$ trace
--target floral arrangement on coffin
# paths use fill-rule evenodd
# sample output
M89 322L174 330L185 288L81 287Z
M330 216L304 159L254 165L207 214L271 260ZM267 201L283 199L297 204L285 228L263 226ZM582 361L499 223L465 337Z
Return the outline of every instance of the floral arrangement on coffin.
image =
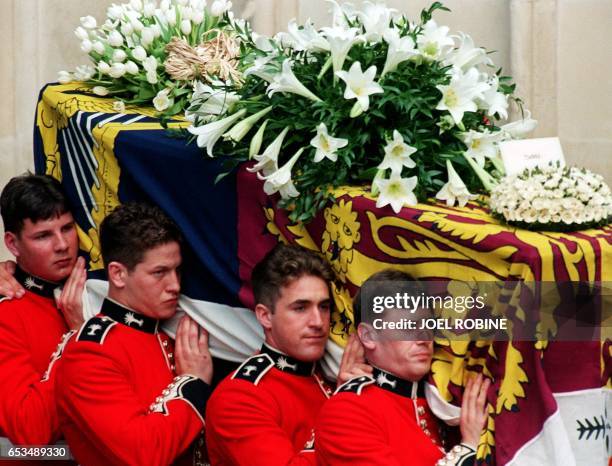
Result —
M612 193L601 175L594 174L588 170L574 167L562 167L559 163L543 168L528 169L520 174L504 178L491 192L490 205L493 214L510 224L526 229L552 231L572 231L598 227L606 225L612 221Z
M81 17L81 26L76 28L75 34L81 42L81 50L89 55L93 65L84 65L77 67L75 72L60 71L58 78L59 82L83 81L92 86L95 94L102 96L111 95L118 97L114 107L118 111L124 111L126 104L153 104L156 110L161 113L163 122L169 117L183 113L191 97L194 82L210 82L218 79L233 84L240 83L241 77L237 70L239 47L235 39L223 31L223 26L230 17L231 2L224 0L215 0L208 8L205 0L132 0L128 3L108 7L106 21L100 27L92 16Z
M479 192L490 190L504 172L497 148L498 141L520 136L533 129L537 123L529 118L502 126L496 122L508 118L509 98L520 104L512 95L515 88L510 79L492 71L492 63L484 49L476 47L468 34L451 36L447 27L437 25L432 16L436 10L448 10L438 1L422 12L419 23L411 23L407 17L381 3L364 2L362 11L347 3L340 5L332 1L333 24L318 30L310 22L300 25L290 21L288 31L271 38L261 37L240 26L235 30L244 46L240 60L246 81L238 91L218 89L196 93L187 113L193 124L189 129L209 156L225 156L229 170L250 158L258 162L251 168L265 183L263 188L267 194L280 193L280 206L291 210L290 218L295 221L309 221L333 196L332 189L341 185L371 183L379 207L390 204L395 211L433 195L451 205L464 205ZM217 115L211 122L210 111Z

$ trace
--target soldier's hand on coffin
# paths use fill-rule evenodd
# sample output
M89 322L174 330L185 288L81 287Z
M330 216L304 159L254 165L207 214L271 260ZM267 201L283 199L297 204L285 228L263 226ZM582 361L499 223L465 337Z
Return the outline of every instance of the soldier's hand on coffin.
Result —
M213 369L212 359L208 345L208 332L189 317L186 314L181 320L177 328L175 344L176 370L177 375L192 375L198 377L208 384L212 381Z
M10 299L23 297L25 290L14 277L16 262L8 260L10 261L0 262L0 295Z
M470 378L467 383L463 397L461 409L460 427L462 438L462 443L470 446L475 449L477 448L482 431L486 424L488 416L487 405L487 394L490 384L490 380L484 378L482 374L479 374Z
M60 309L69 328L73 330L77 329L84 323L83 308L83 291L87 277L85 267L85 258L79 257L76 261L70 275L64 285L61 293L57 300L57 307Z
M339 386L353 378L365 375L372 375L372 367L366 363L364 349L356 333L350 335L342 357L336 384Z

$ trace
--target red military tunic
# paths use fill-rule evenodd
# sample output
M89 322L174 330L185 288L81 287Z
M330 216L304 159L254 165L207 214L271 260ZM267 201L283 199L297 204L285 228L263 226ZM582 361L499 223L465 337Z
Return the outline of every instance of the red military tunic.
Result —
M230 376L217 387L209 402L206 415L206 439L211 466L261 466L312 465L316 464L312 447L312 432L317 413L331 392L315 372L315 364L300 362L265 345L260 353L248 359Z
M412 382L402 379L375 367L372 377L364 376L350 380L340 387L335 394L323 407L315 427L315 450L320 465L383 466L433 466L444 456L439 436L437 423L424 398L424 382Z
M158 330L159 321L137 313L107 299L103 304L101 313L84 324L77 335L69 341L59 363L57 392L62 430L77 461L87 466L136 465L150 466L170 464L186 451L204 427L203 415L211 388L200 379L190 376L175 377L171 341L168 336Z
M58 285L27 274L18 268L15 277L27 291L22 299L4 300L0 301L0 436L6 436L13 444L30 445L48 445L53 443L60 437L59 424L55 400L56 360L61 349L62 335L68 331L64 318L55 305L53 291Z

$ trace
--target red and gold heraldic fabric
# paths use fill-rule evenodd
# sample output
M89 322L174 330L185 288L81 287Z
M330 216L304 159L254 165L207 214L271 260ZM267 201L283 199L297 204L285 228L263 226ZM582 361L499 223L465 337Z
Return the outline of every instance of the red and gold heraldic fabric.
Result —
M252 268L278 242L297 244L322 254L332 266L339 280L333 288L335 306L332 315L331 340L344 347L353 322L352 298L365 279L377 272L390 267L404 271L419 279L497 282L578 282L595 283L612 281L612 226L572 233L531 232L500 224L483 205L473 202L461 209L434 202L403 208L398 215L389 208L376 208L376 201L365 187L343 187L335 190L336 203L328 205L308 226L290 221L286 211L277 207L274 199L263 194L261 181L243 167L238 175L240 276L243 282L240 299L249 306L253 300L249 281ZM541 433L548 418L560 408L554 394L612 388L612 324L601 325L599 340L580 342L549 341L547 335L537 341L436 341L430 380L445 401L460 407L462 391L472 372L481 372L493 378L488 405L490 416L478 448L478 464L507 464L529 442ZM580 416L572 412L572 423L579 428L569 433L573 448L587 453L592 450L592 442L604 442L605 420L605 402L596 409Z

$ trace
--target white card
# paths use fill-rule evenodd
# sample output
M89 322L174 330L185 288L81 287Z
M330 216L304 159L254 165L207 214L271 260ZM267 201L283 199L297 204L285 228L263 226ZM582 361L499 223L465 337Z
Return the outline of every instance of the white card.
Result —
M545 167L552 162L559 162L561 166L565 166L565 161L560 142L558 137L548 137L550 138L527 139L501 142L499 145L502 159L507 175L513 175L521 172L528 168Z

